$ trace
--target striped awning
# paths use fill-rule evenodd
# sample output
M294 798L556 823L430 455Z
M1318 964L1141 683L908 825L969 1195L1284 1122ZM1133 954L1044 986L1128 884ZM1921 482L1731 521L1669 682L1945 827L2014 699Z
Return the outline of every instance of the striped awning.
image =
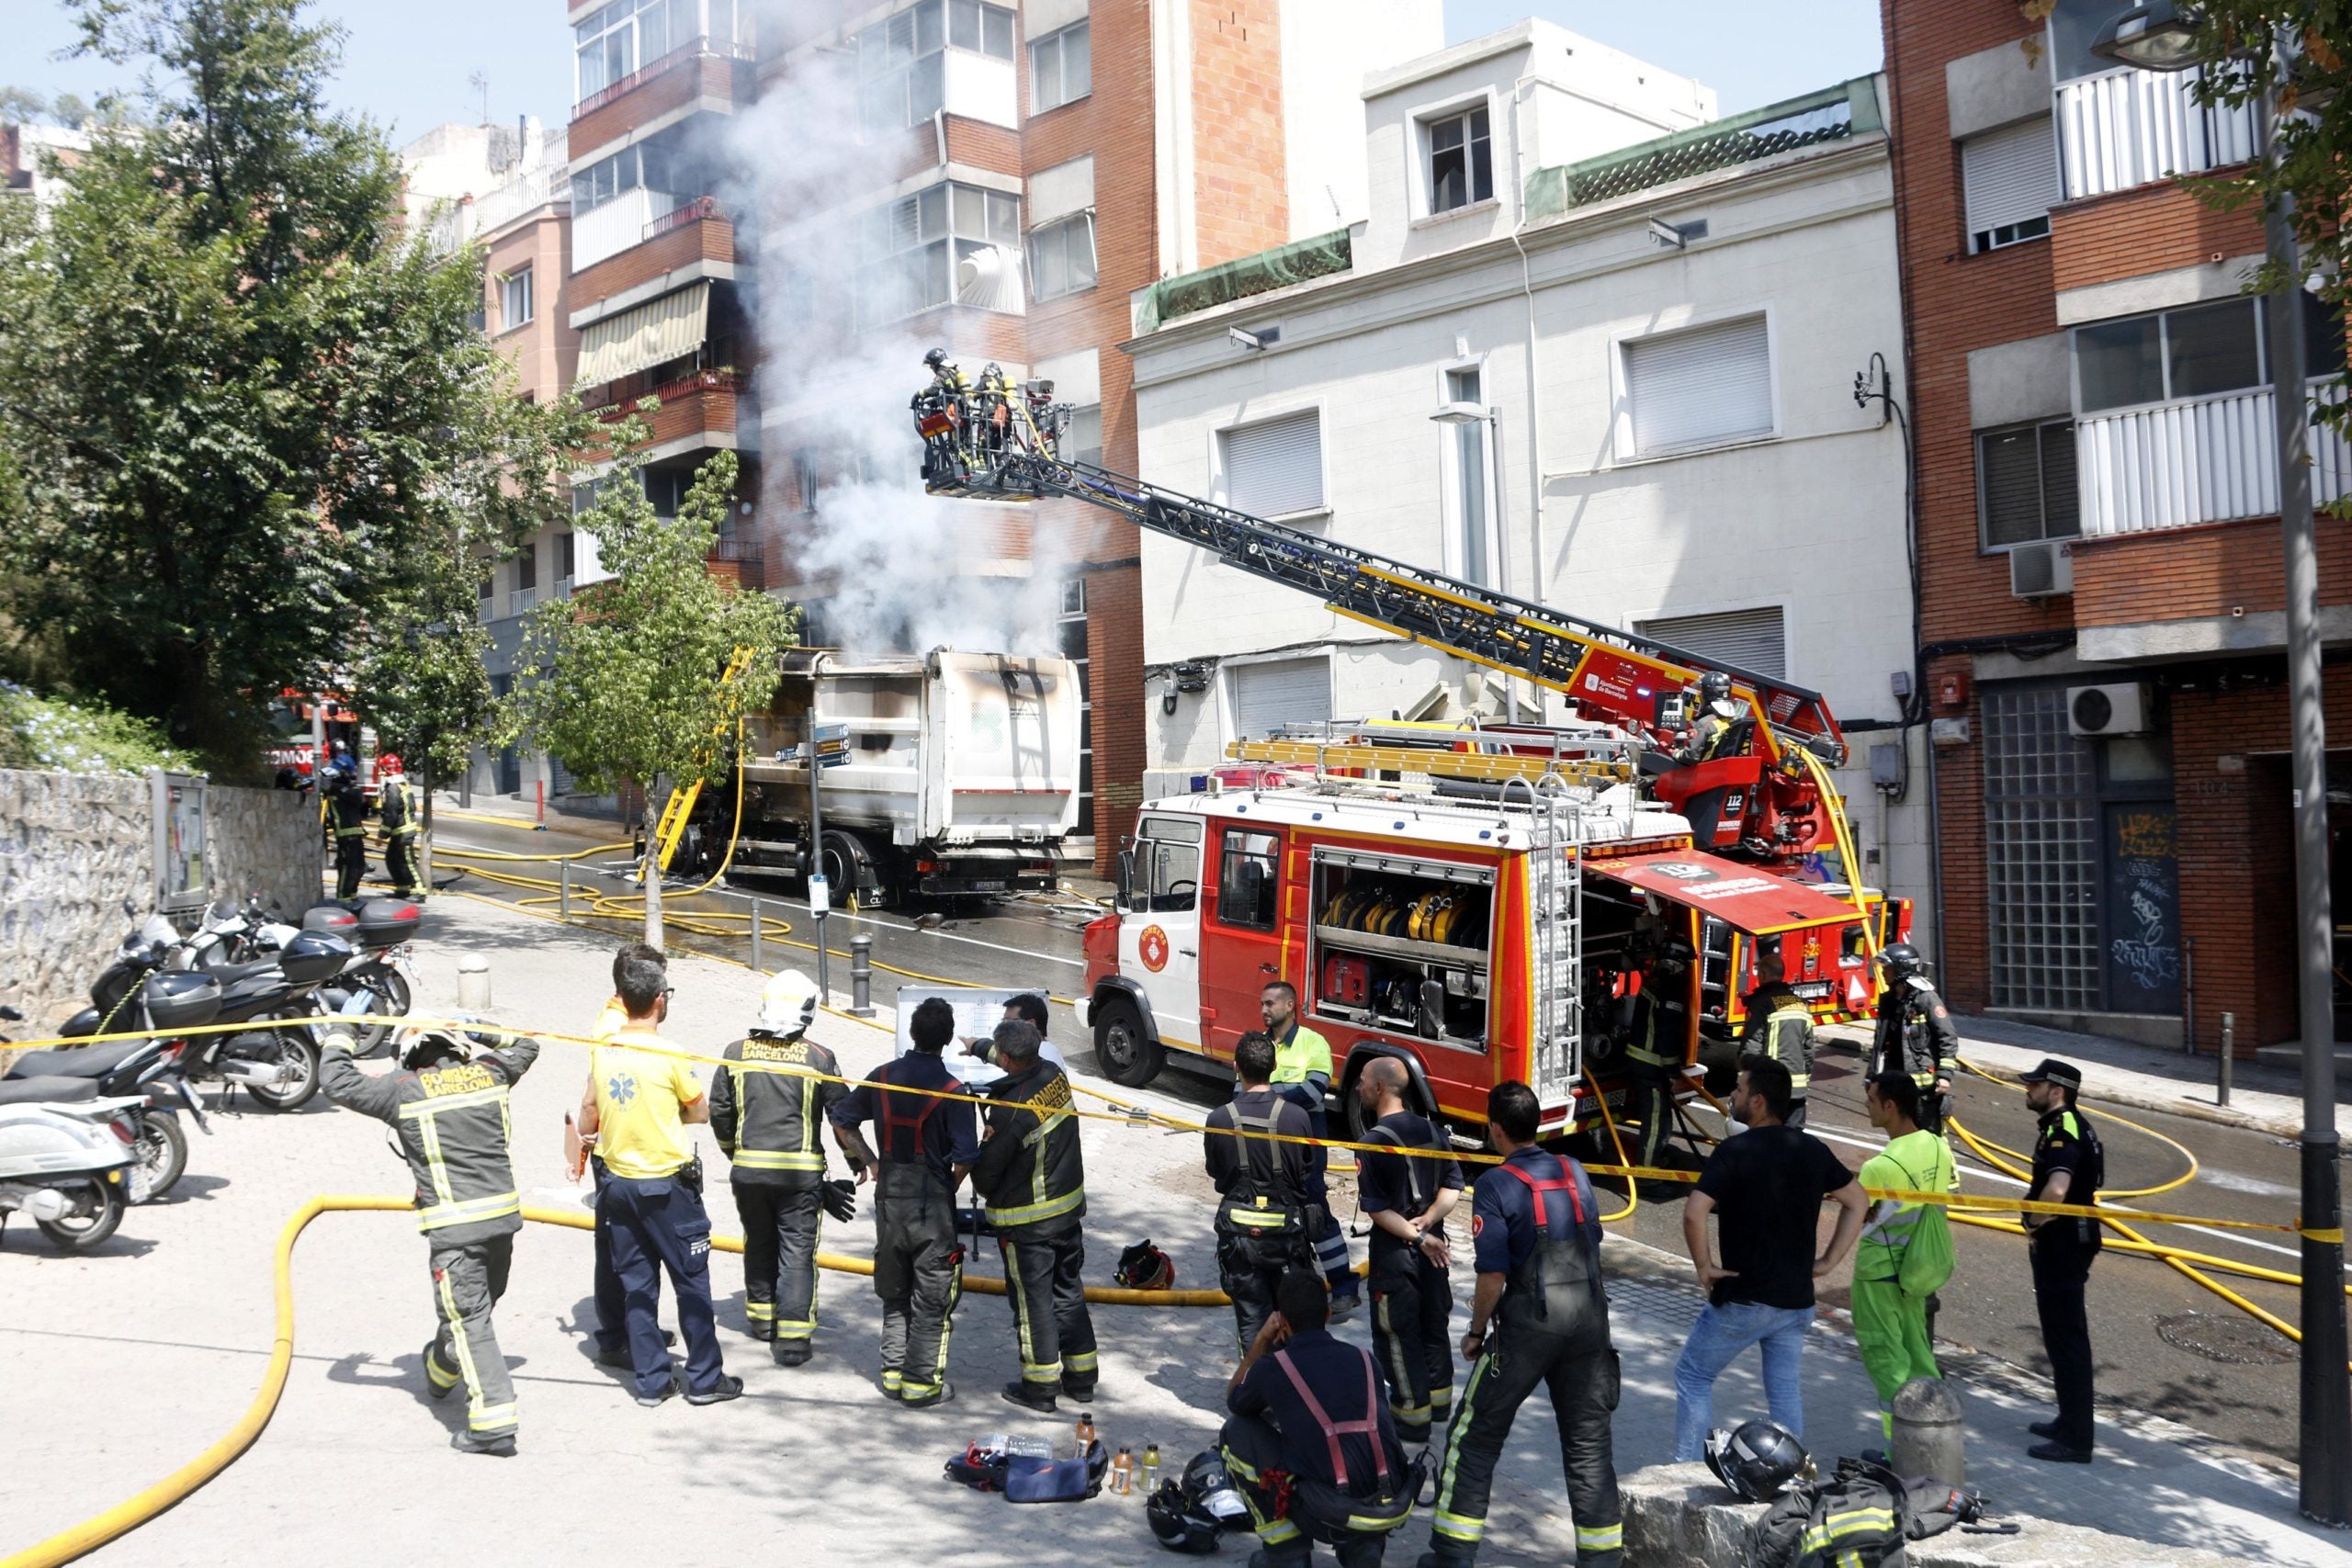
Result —
M707 336L710 285L707 280L589 325L582 332L577 378L583 383L597 386L693 353Z

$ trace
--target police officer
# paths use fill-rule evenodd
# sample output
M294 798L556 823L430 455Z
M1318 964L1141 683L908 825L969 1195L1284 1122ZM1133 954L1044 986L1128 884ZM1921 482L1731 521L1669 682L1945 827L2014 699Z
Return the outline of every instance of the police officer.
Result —
M858 1180L876 1184L875 1290L884 1307L881 1382L883 1396L920 1409L954 1397L946 1377L953 1312L960 1297L962 1256L952 1198L978 1155L973 1106L939 1055L955 1035L956 1015L944 998L922 1000L909 1020L913 1050L878 1066L829 1112L843 1148L858 1169ZM881 1148L878 1157L856 1129L866 1120L875 1122Z
M1245 1354L1274 1310L1274 1287L1287 1269L1314 1266L1311 1229L1316 1204L1307 1197L1309 1145L1283 1139L1304 1139L1313 1133L1306 1111L1270 1087L1277 1049L1268 1034L1253 1031L1239 1037L1233 1060L1239 1089L1230 1102L1212 1109L1205 1120L1204 1157L1207 1173L1220 1197L1216 1224L1220 1280L1235 1309L1238 1349Z
M711 1092L711 1129L730 1157L730 1186L743 1229L747 1326L753 1338L770 1341L776 1364L797 1367L810 1359L816 1320L817 1247L824 1198L825 1156L819 1137L831 1110L848 1093L832 1052L804 1036L819 1007L819 989L805 975L786 970L771 977L764 987L762 1017L749 1038L727 1046L723 1059L801 1072L717 1070Z
M1481 1177L1475 1187L1473 1235L1478 1280L1462 1350L1474 1363L1454 1416L1434 1508L1430 1551L1419 1558L1419 1568L1456 1568L1474 1563L1485 1529L1494 1471L1520 1406L1540 1386L1546 1387L1559 1428L1579 1568L1618 1568L1623 1560L1623 1526L1611 1428L1621 1382L1600 1271L1599 1210L1589 1179L1579 1164L1536 1148L1540 1102L1528 1085L1507 1080L1489 1092L1488 1136L1504 1162Z
M1746 1019L1742 1037L1744 1053L1761 1055L1780 1063L1791 1074L1792 1106L1783 1124L1795 1131L1804 1128L1815 1045L1810 1007L1790 983L1791 965L1783 938L1758 938L1756 964L1759 984L1745 999Z
M1446 1139L1431 1122L1408 1109L1403 1097L1409 1077L1403 1062L1381 1055L1366 1064L1356 1086L1369 1124L1363 1141L1418 1153L1364 1153L1360 1156L1359 1204L1372 1223L1369 1273L1374 1348L1388 1378L1389 1407L1400 1441L1426 1444L1432 1426L1451 1414L1454 1367L1449 1321L1453 1302L1448 1275L1451 1257L1443 1223L1459 1200L1464 1179Z
M356 897L367 866L366 843L368 804L347 754L339 752L328 773L324 788L325 807L335 843L337 872L337 897L345 901Z
M1313 1137L1328 1136L1327 1099L1333 1075L1333 1060L1327 1038L1299 1021L1297 992L1288 981L1275 980L1261 987L1261 1006L1265 1030L1276 1047L1272 1086L1306 1111ZM1327 1184L1328 1154L1320 1145L1308 1148L1308 1196L1321 1216L1311 1236L1318 1264L1331 1291L1329 1316L1333 1324L1347 1321L1361 1306L1361 1285L1350 1264L1346 1232L1329 1211Z
M2046 1440L2027 1450L2030 1457L2053 1462L2089 1463L2094 1451L2093 1364L2086 1298L2087 1273L2103 1243L2100 1223L2085 1216L2029 1214L2024 1214L2039 1317L2059 1409L2056 1420L2031 1423L2030 1430ZM2059 1060L2047 1058L2023 1077L2030 1104L2041 1119L2027 1200L2086 1205L2096 1203L2104 1178L2103 1148L2077 1103L2081 1080L2079 1068Z
M422 898L425 894L419 874L417 852L421 825L421 804L417 788L407 781L400 761L394 758L380 759L379 767L380 812L388 840L386 854L387 874L396 896Z
M1007 1292L1015 1317L1023 1374L1001 1390L1006 1401L1040 1413L1054 1413L1059 1392L1084 1402L1095 1393L1099 1375L1096 1341L1084 1292L1084 1174L1080 1125L1067 1077L1040 1055L1041 1037L1033 1023L1009 1019L993 1031L993 1058L1008 1076L988 1091L987 1133L971 1177L1001 1248Z
M1926 961L1914 945L1905 942L1882 948L1877 959L1885 987L1877 1010L1871 1072L1902 1071L1920 1088L1920 1127L1941 1135L1949 1114L1961 1041L1945 1004L1927 975Z
M513 1037L503 1047L479 1049L462 1035L413 1030L403 1042L398 1073L374 1077L359 1070L351 1055L355 1036L338 1019L327 1032L321 1065L321 1086L333 1102L391 1125L415 1180L419 1226L428 1241L438 1329L422 1357L429 1393L440 1400L462 1381L468 1395L466 1429L453 1436L450 1446L463 1452L511 1456L516 1451L517 1409L514 1387L492 1325L492 1314L508 1283L514 1236L524 1224L509 1147L509 1089L533 1065L540 1048L535 1040Z

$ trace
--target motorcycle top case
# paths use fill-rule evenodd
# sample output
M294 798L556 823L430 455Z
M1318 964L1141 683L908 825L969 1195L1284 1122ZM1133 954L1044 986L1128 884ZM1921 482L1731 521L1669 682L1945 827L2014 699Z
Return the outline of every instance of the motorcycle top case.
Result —
M361 946L374 948L394 946L408 941L421 923L423 911L419 905L410 900L396 898L371 899L362 906L357 915L356 940ZM350 931L338 931L334 933L350 940Z
M214 1021L220 1010L222 992L217 977L201 972L164 972L152 975L143 985L141 998L154 1028L166 1030L194 1028Z
M349 908L340 903L325 902L311 907L303 913L301 928L307 931L325 932L350 940L356 938L360 924L360 916Z
M287 944L279 956L279 967L289 982L300 986L316 986L337 975L356 953L354 948L340 937L318 931L306 931Z

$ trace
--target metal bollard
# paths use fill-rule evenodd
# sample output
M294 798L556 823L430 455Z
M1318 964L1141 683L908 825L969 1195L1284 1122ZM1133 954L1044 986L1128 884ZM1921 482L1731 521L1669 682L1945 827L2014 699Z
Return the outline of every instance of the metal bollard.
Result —
M751 964L755 973L765 974L763 955L763 912L761 899L755 896L751 898Z
M571 917L571 862L565 861L560 863L560 919L568 922Z
M2222 1016L2221 1039L2217 1069L2217 1106L2226 1107L2230 1104L2232 1071L2233 1054L2233 1013L2224 1012Z
M1965 1484L1964 1432L1962 1406L1951 1387L1939 1379L1915 1378L1899 1389L1893 1403L1892 1469L1904 1477L1929 1476L1940 1485L1956 1488Z
M849 1010L854 1016L871 1019L876 1012L871 1000L872 975L871 953L873 939L870 933L860 932L851 938L851 1005Z
M458 1004L460 1010L479 1015L487 1013L492 1005L488 959L481 954L469 954L459 957L458 964Z

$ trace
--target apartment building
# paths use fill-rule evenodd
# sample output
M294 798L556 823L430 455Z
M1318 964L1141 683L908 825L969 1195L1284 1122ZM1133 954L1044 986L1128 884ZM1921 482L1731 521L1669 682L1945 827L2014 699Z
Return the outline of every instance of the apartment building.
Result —
M2240 291L2264 247L2257 212L2215 213L2172 178L2242 164L2256 149L2251 113L2198 105L2192 78L2111 68L2088 48L2121 0L2057 0L2053 7L1888 0L1883 8L1913 381L1926 671L1942 871L1944 989L1957 1006L2177 1045L2192 988L2196 1040L2211 1051L2228 1011L2243 1050L2295 1034L2288 709L2273 397L2258 302ZM2352 552L2341 524L2321 521L2323 627L2333 640L2352 633ZM2301 306L2313 384L2344 369L2344 326L2303 296ZM2352 461L2336 437L2315 433L2313 488L2322 503L2346 491ZM2328 670L2328 720L2340 738L2352 721L2352 680ZM2332 755L2330 801L2352 799L2352 764Z
M27 196L44 205L59 197L62 180L47 173L45 158L54 157L62 168L71 169L91 147L90 134L84 130L27 122L0 123L0 194Z
M1880 406L1857 407L1856 374L1903 381L1902 328L1883 83L1867 77L1721 120L1708 88L1543 21L1530 21L1369 77L1356 119L1372 205L1334 243L1294 246L1157 287L1145 312L1157 326L1126 345L1135 364L1143 476L1170 488L1821 690L1848 728L1853 761L1839 775L1871 883L1916 898L1930 924L1921 742L1906 754L1891 677L1911 667L1902 437ZM1352 621L1170 539L1143 539L1149 794L1187 789L1238 739L1314 720L1497 718L1567 713L1562 698Z

